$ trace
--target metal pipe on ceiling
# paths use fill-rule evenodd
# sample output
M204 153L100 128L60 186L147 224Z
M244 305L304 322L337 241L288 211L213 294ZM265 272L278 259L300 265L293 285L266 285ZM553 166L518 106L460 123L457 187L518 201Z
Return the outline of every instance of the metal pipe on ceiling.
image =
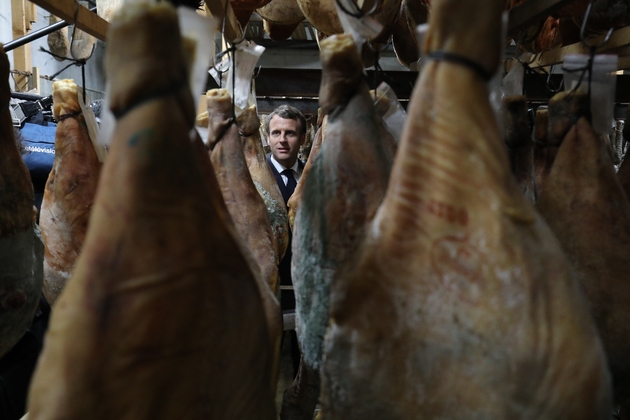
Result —
M32 32L24 36L12 41L7 42L3 47L4 51L8 52L38 39L51 33L70 25L67 21L61 19L61 21L40 29ZM96 6L89 9L89 10L96 13Z

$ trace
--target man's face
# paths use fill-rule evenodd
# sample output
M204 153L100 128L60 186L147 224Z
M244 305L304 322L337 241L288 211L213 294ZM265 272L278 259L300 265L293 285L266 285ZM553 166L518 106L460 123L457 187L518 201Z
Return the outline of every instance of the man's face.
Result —
M276 161L288 168L292 167L296 162L300 146L303 142L305 136L301 134L300 120L286 119L274 114L269 123L269 131L268 142L272 153Z

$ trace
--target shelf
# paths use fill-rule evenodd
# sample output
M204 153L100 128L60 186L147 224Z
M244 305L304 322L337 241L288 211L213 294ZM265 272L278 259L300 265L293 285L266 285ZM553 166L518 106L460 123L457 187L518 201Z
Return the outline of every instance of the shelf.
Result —
M64 20L70 24L75 24L76 27L93 36L103 41L106 41L107 32L109 27L109 23L85 7L72 0L31 0L31 2L41 7L56 16ZM75 23L75 14L77 18Z
M534 68L537 67L544 67L559 64L563 62L566 55L573 54L589 54L589 50L580 42L535 55L527 53L522 56L521 60L529 63L536 56L530 66ZM609 41L603 46L597 50L597 53L608 53L612 54L621 52L624 54L620 58L620 62L619 69L628 69L630 65L626 55L627 51L622 51L630 47L630 26L615 30ZM605 34L590 41L594 44L598 44L604 39Z
M574 0L530 0L523 4L515 7L509 11L508 36L513 38L521 31L526 29L531 25L546 19L551 14L573 1Z

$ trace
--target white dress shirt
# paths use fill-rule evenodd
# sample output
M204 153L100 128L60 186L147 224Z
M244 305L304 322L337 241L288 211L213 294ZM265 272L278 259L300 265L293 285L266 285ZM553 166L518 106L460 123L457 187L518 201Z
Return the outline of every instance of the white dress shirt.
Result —
M293 170L294 176L297 184L301 176L301 172L298 163L297 159L295 163L290 169L285 167L276 160L272 153L270 157L271 162L280 174L285 186L286 186L288 181L288 177L284 174L282 172L287 169Z

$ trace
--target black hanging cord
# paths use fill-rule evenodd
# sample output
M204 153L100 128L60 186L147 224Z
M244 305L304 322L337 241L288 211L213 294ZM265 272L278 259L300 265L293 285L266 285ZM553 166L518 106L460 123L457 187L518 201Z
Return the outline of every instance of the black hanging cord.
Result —
M335 0L339 8L346 14L352 17L358 18L362 18L365 14L358 6L355 2L350 2L356 7L356 11L353 12L348 10L344 5L343 6L342 0Z
M488 71L475 61L467 57L458 54L452 53L442 50L437 50L428 54L427 58L436 61L442 61L449 62L465 66L477 74L483 81L488 82L492 79L494 75L492 72Z
M342 0L335 0L339 8L346 14L352 17L357 18L361 18L367 15L371 15L381 6L382 0L376 0L373 6L369 11L365 12L358 6L358 4L353 1L349 2L355 7L356 11L353 12L348 10L344 5Z
M82 111L80 110L75 112L64 114L56 118L57 122L60 122L66 119L77 116L82 114Z
M128 105L127 107L111 111L117 120L123 117L128 113L139 106L145 103L161 97L168 96L173 94L177 92L181 89L188 86L188 81L186 77L182 77L181 82L171 86L161 89L157 90L146 95L140 98L134 102Z

